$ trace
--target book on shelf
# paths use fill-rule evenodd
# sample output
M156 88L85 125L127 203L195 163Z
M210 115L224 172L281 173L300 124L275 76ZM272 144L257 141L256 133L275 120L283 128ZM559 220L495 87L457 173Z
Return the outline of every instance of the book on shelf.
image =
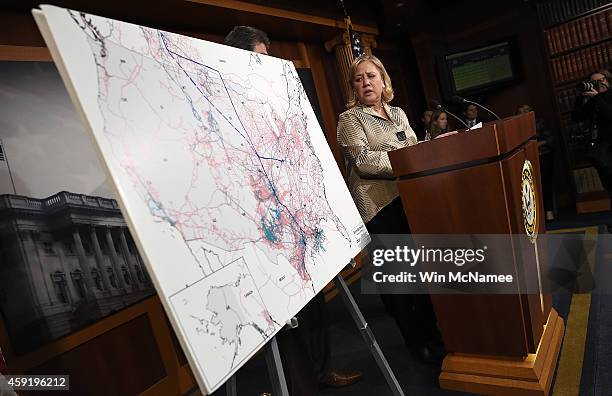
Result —
M591 48L588 48L589 59L590 59L594 69L598 68L598 63L594 47L589 47Z
M590 36L590 31L588 27L587 28L587 24L586 20L589 18L582 18L577 21L578 25L578 29L581 35L582 46L583 45L588 44L592 42Z
M595 15L597 15L597 21L596 25L597 25L601 32L601 33L600 37L604 38L605 37L609 37L610 33L610 29L608 27L607 14L610 12L601 12Z
M571 61L572 71L570 75L569 77L568 75L568 80L572 80L578 78L581 72L581 68L579 62L577 53L573 53L570 55Z
M593 32L593 37L594 37L593 41L598 41L607 37L607 34L604 34L600 26L599 25L599 14L594 14L596 15L591 15L589 18L589 24L590 28Z
M563 81L567 80L569 73L568 67L568 63L566 60L567 56L563 56L565 57L559 58L559 62L561 70L560 79L559 77L559 82L563 82Z
M563 52L569 48L569 42L567 33L565 29L559 28L559 30L561 41L561 46Z
M568 49L571 49L577 46L576 32L576 28L574 22L569 22L566 26L567 35L569 38L568 45Z
M587 55L589 59L592 66L592 69L597 69L599 66L597 59L595 55L594 49L593 47L589 47L587 50Z
M546 38L550 55L553 56L561 52L569 51L576 48L603 41L611 37L612 29L612 8L607 10L603 10L597 13L557 26L546 31Z
M545 32L545 35L546 43L549 55L553 55L555 52L554 47L553 49L552 35L550 31L549 32Z
M561 36L561 31L560 33L559 29L553 29L553 37L555 45L556 50L554 51L557 53L563 51L564 48L563 47Z

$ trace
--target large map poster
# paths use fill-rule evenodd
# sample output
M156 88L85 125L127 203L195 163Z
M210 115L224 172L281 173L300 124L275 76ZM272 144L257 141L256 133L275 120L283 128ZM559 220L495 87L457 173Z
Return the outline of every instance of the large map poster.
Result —
M344 267L370 240L291 62L196 39L51 6L43 6L34 14L72 98L86 119L132 231L156 287L202 388L210 393L219 387Z

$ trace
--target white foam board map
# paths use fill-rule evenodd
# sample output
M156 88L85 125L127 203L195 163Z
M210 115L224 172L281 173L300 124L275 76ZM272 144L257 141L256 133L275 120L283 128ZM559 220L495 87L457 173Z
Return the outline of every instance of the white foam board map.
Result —
M86 123L119 198L119 202L163 304L200 385L205 393L216 390L344 267L369 241L369 236L348 191L292 63L288 61L154 29L45 5L33 13L71 96Z

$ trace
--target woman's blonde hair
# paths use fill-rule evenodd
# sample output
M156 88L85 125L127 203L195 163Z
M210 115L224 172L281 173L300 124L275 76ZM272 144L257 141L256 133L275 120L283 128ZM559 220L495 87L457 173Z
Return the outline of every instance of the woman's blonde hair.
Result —
M372 55L364 54L354 59L350 67L349 74L349 80L348 80L350 88L347 106L348 109L355 107L359 102L353 88L353 83L358 66L362 63L368 61L374 64L380 73L383 79L383 88L381 96L382 102L386 104L392 100L394 96L394 92L392 87L391 80L382 62L376 57Z

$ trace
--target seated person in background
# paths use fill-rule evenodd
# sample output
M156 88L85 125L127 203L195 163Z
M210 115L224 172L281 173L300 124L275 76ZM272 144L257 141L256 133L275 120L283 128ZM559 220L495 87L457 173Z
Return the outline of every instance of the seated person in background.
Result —
M428 109L424 111L422 117L421 116L421 121L423 128L424 133L423 136L423 140L430 140L431 138L430 131L430 127L431 117L433 113L433 111Z
M317 394L319 384L335 387L347 386L360 380L362 373L357 371L341 372L330 368L331 352L328 332L326 328L324 308L325 304L323 293L319 292L296 316L298 323L297 328L279 332L276 337L288 388L290 396L308 396ZM225 37L224 44L262 54L268 54L270 42L265 32L249 26L237 26Z
M400 107L388 106L394 95L390 78L379 58L369 55L362 55L354 60L349 70L349 82L352 89L346 111L340 114L337 130L338 143L348 163L347 172L349 189L370 234L409 234L410 230L396 184L388 155L389 151L417 144L417 138L409 123L406 115ZM393 294L380 294L381 299L387 310L394 318L399 328L405 343L413 357L419 360L440 363L443 354L435 343L439 338L436 326L436 321L429 295Z
M432 115L429 129L430 133L430 138L434 139L446 133L447 133L448 124L447 113L443 109L439 109L434 111Z
M554 206L553 202L554 198L554 181L553 177L554 171L553 138L552 132L545 127L543 119L536 117L536 129L539 151L539 159L542 185L544 206L546 214L546 220L550 221L554 220ZM529 105L525 104L517 108L516 114L525 114L533 111Z
M470 128L474 127L477 124L482 121L478 118L478 110L477 106L468 103L464 107L462 112L464 120L464 121L468 126Z

